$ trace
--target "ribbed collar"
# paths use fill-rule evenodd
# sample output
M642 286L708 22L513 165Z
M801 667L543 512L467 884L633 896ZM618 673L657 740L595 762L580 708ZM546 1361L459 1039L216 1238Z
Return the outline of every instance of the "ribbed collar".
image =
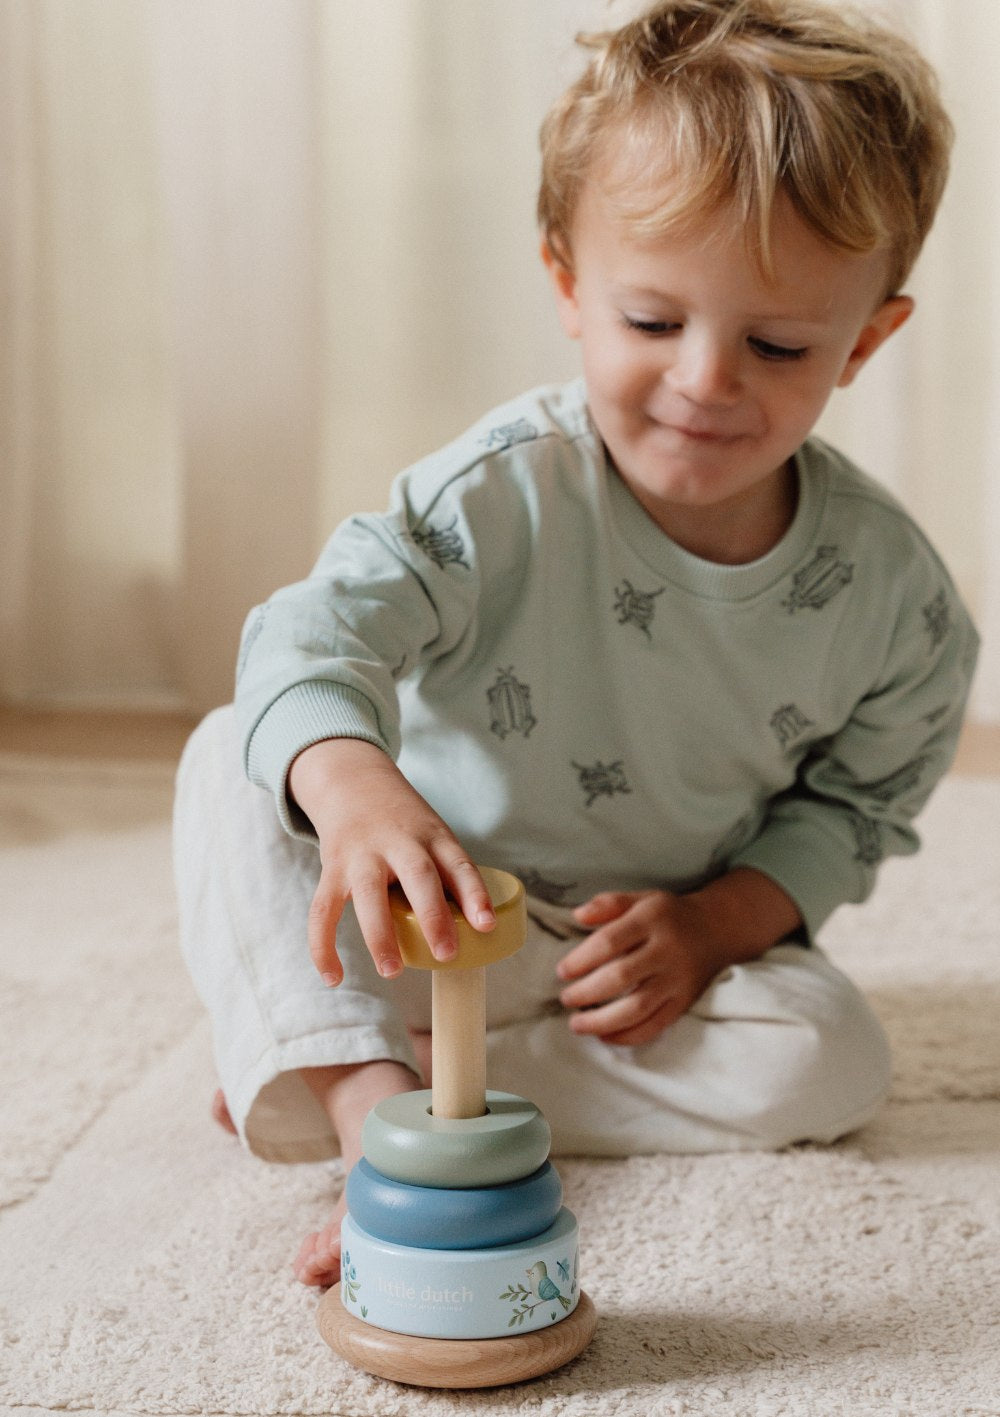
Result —
M807 441L793 458L798 485L797 507L791 526L777 545L764 556L752 562L738 565L724 565L704 560L679 547L657 525L627 487L609 461L595 429L595 450L602 463L608 513L618 534L649 569L680 590L705 598L729 603L749 600L773 587L801 562L815 537L826 507L828 480L825 459Z

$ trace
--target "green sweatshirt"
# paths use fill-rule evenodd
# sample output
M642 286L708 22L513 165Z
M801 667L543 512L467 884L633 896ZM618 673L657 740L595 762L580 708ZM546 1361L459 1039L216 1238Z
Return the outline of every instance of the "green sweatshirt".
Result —
M558 904L578 904L599 890L692 889L736 865L753 867L775 880L798 904L811 937L837 905L866 898L881 860L919 845L911 823L953 755L977 651L977 636L944 567L920 530L889 494L820 440L809 439L796 456L799 496L793 525L768 556L734 567L701 561L668 540L611 467L590 419L582 382L534 391L489 415L463 436L398 477L387 514L353 517L334 533L309 579L280 591L249 615L241 645L236 698L249 777L273 792L286 829L309 837L310 826L285 796L288 767L302 748L325 737L352 736L380 745L451 827L475 860L517 872L531 893Z

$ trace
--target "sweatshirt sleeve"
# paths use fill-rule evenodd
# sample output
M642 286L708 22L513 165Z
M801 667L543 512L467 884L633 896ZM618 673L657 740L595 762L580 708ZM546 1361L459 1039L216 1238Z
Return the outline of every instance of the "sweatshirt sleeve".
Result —
M937 559L921 558L911 567L899 599L900 610L882 673L839 732L813 747L800 764L794 786L774 799L762 830L729 864L753 867L777 882L797 902L811 940L833 910L843 903L861 903L871 893L881 862L889 856L914 853L920 844L913 822L954 757L978 650L978 636L953 586Z
M412 505L404 479L399 479L388 514L352 517L333 534L309 578L281 590L249 614L241 637L235 701L248 777L273 792L282 823L292 835L314 840L311 824L287 797L286 780L293 759L312 743L337 736L369 740L395 759L400 749L400 718L396 684L428 654L444 654L460 639L475 606L477 575L470 539L458 504L436 508L432 524Z

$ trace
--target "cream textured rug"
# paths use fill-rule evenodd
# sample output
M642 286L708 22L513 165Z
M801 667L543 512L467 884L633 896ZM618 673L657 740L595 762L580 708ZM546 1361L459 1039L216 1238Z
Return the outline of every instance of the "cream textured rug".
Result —
M895 1097L875 1124L831 1149L801 1147L782 1154L561 1162L568 1201L580 1219L584 1284L601 1314L594 1345L570 1367L526 1386L449 1395L382 1382L350 1369L320 1342L313 1325L316 1296L294 1283L288 1263L304 1232L324 1220L341 1179L336 1164L279 1169L250 1159L207 1116L213 1077L206 1027L177 955L168 845L169 770L154 766L60 764L7 757L0 763L0 1405L20 1417L68 1411L115 1414L328 1414L335 1416L534 1413L634 1417L960 1417L1000 1413L1000 781L948 780L924 817L925 849L917 859L890 863L872 903L837 915L825 935L830 954L868 990L893 1039L896 1061Z

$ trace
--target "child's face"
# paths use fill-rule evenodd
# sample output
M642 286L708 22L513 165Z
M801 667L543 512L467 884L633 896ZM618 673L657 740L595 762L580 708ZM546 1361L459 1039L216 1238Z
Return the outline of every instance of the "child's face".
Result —
M871 354L908 315L913 304L904 296L880 303L886 267L884 255L855 256L838 253L815 236L782 198L773 228L774 283L767 282L746 250L740 224L728 210L699 232L643 240L630 235L596 181L585 186L573 231L572 269L544 249L565 331L581 342L590 411L617 471L649 514L679 543L710 560L745 561L763 554L784 534L795 506L789 459L811 431L833 388L848 384Z

